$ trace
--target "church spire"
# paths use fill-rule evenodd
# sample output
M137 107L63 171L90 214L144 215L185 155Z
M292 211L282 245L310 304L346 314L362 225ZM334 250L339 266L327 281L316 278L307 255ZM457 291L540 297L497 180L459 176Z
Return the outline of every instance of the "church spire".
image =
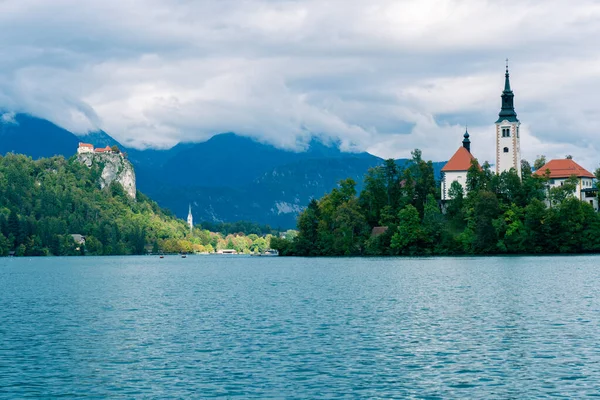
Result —
M465 132L463 136L464 138L462 144L463 142L463 146L470 154L470 145L471 143L469 138L470 136L468 132L467 125L465 128Z
M190 231L194 230L193 229L193 218L191 208L191 204L189 204L189 211L187 219L187 222L190 228Z
M514 108L514 95L511 89L510 85L508 65L508 60L507 58L505 77L505 83L504 90L501 95L502 101L501 109L498 120L495 122L499 123L505 120L511 122L518 122L517 116L516 112Z
M506 59L506 65L505 80L504 93L512 92L510 87L509 74L508 63L508 59Z

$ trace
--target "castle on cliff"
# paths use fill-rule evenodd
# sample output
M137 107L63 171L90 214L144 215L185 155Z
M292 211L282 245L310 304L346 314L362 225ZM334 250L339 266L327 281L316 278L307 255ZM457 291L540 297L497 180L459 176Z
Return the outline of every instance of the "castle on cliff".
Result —
M90 168L95 164L101 168L101 175L99 183L101 188L105 188L113 182L119 182L127 194L131 199L135 199L137 190L135 174L133 166L116 146L111 147L107 146L103 148L96 148L91 144L80 142L77 151L77 160L83 164Z
M102 148L96 148L91 144L80 142L77 151L78 154L101 153L105 153L122 154L118 149L114 150L114 149L107 145L106 147Z

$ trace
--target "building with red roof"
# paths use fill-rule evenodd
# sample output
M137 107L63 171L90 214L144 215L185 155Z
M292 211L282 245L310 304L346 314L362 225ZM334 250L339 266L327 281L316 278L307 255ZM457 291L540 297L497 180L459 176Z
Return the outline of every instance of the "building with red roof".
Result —
M548 178L548 189L564 185L565 181L569 178L573 177L577 178L577 185L573 195L582 201L588 202L598 212L598 196L597 198L598 189L594 183L595 176L577 163L571 159L552 159L543 166L533 173L534 175Z
M466 194L466 187L467 173L472 164L473 160L477 161L470 151L470 144L471 144L468 131L465 131L463 143L442 169L441 186L441 197L442 201L451 200L451 196L448 193L453 182L459 182Z
M108 153L112 152L112 148L111 150L110 146L106 146L105 148L96 148L94 151L97 153Z
M85 153L92 153L94 150L94 148L92 144L91 144L80 142L77 150L78 154Z

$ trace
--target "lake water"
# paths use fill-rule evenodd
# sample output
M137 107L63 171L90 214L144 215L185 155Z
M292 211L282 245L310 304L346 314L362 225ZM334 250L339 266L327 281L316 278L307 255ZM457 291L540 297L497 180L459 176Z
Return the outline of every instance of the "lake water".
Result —
M600 396L600 256L565 257L316 259L229 256L147 257L0 259L0 398L42 397L207 398L339 398L514 399L554 397L581 398Z

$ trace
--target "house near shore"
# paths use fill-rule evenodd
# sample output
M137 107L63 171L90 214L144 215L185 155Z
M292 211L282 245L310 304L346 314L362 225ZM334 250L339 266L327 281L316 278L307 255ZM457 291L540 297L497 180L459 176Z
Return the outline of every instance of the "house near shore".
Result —
M540 177L548 177L548 181L547 188L559 187L565 184L566 180L572 177L577 178L577 183L573 196L580 200L588 203L593 207L595 211L598 211L598 189L594 183L595 176L571 159L552 159L543 166L533 173Z
M233 249L221 249L216 252L216 254L238 254L237 250Z

